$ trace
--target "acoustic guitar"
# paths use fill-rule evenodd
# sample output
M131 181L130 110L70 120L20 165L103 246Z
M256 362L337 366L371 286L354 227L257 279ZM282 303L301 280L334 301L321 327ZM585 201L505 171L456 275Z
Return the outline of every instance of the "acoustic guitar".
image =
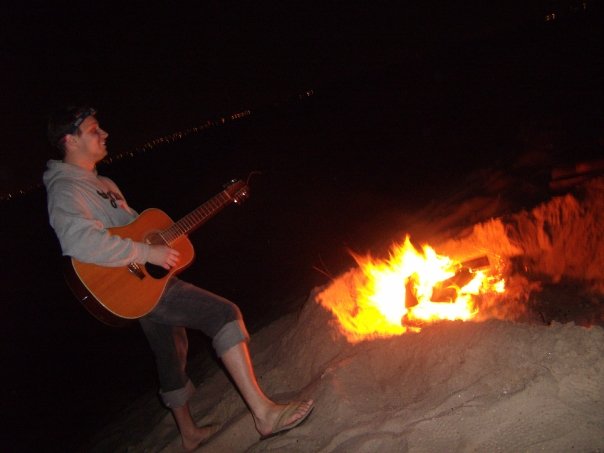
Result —
M190 265L194 258L194 248L187 235L200 226L221 210L232 203L238 204L247 198L249 189L246 183L235 179L225 186L224 190L176 222L172 221L168 215L159 209L146 209L131 224L107 229L111 233L140 243L168 245L180 252L180 260L178 265L168 270L150 263L130 263L126 266L118 267L108 267L79 261L72 257L67 257L64 272L67 283L76 297L87 310L100 321L111 326L121 326L129 320L137 319L152 311L161 297L170 278Z

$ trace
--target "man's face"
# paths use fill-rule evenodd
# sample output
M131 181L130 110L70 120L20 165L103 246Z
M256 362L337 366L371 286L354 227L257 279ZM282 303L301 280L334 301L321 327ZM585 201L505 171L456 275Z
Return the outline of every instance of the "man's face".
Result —
M79 154L84 157L96 163L103 159L107 155L106 140L109 134L102 129L101 129L98 122L94 116L88 116L79 127L81 134L73 136L75 137L74 144Z

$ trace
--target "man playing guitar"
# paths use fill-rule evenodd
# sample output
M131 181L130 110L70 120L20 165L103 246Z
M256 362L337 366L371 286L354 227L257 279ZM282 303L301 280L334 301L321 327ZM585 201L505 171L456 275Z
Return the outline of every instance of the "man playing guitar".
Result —
M137 220L139 214L130 207L116 184L108 178L98 175L95 165L107 155L106 141L109 135L100 126L94 109L87 107L72 107L56 112L49 120L48 133L51 144L61 150L61 160L50 160L44 175L50 223L57 235L64 255L80 262L107 268L119 268L150 264L169 270L178 267L182 254L168 243L149 243L114 234L111 229L129 224ZM263 438L294 428L310 414L314 405L312 400L281 404L272 401L263 393L256 380L247 345L249 337L239 308L233 303L217 295L170 275L156 305L138 320L155 356L159 375L161 400L172 412L180 432L184 449L190 451L207 441L218 429L212 426L198 427L193 420L187 403L194 392L194 387L186 373L187 337L186 328L197 329L209 336L217 354L221 359L252 413L256 428Z

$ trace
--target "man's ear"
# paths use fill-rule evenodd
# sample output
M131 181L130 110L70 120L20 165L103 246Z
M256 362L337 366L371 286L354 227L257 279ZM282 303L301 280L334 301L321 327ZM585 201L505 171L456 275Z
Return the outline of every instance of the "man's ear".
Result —
M65 141L65 146L74 146L77 141L78 137L76 135L68 134L66 134L64 139Z

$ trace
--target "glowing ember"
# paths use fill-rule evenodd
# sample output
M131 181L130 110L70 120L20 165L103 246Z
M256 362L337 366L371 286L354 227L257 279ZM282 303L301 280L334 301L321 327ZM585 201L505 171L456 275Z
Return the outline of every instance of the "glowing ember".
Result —
M403 334L409 330L417 332L423 325L443 320L471 320L478 314L477 298L489 293L503 293L506 284L501 276L491 275L488 260L484 258L464 263L439 255L430 247L425 244L419 252L407 236L403 245L393 246L389 260L377 261L370 257L354 256L360 268L336 280L317 296L317 300L337 317L340 329L350 342L355 342L370 338ZM489 267L485 270L476 270L480 267Z

